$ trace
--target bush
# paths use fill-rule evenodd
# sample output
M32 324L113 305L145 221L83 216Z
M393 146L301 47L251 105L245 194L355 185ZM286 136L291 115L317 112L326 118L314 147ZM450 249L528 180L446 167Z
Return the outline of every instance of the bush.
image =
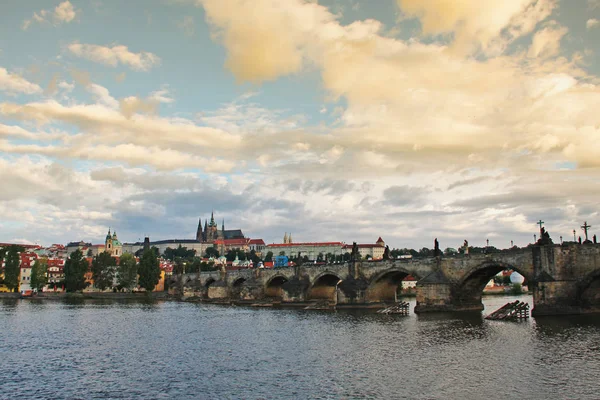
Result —
M510 293L514 295L518 295L523 294L522 285L519 283L515 283L511 286Z

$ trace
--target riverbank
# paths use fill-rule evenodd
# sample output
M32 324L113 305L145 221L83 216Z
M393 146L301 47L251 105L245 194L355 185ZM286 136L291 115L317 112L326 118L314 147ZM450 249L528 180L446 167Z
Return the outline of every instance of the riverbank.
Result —
M174 299L166 292L154 292L148 293L144 292L132 293L95 292L72 293L62 292L42 292L30 297L21 297L21 293L0 293L0 299L18 299L22 298L26 300L57 300L80 299L104 299L125 300L138 299L142 300L146 299L165 300Z

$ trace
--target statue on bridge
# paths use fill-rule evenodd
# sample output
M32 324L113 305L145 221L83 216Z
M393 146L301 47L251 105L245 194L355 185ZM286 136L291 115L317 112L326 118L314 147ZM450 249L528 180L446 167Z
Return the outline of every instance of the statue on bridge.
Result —
M596 244L597 244L597 238L595 233L593 236L593 243Z
M353 244L351 254L351 261L355 261L358 260L359 253L358 248L358 246L356 242L353 242Z
M388 244L387 246L386 244L383 256L383 260L389 260L390 258L390 252Z
M439 247L439 243L436 237L434 240L434 256L437 257L441 256L441 252Z
M545 229L544 227L541 227L540 232L540 239L538 240L538 244L543 245L549 245L553 244L553 242L549 234Z
M464 240L463 246L464 254L467 255L469 254L469 245L467 240Z

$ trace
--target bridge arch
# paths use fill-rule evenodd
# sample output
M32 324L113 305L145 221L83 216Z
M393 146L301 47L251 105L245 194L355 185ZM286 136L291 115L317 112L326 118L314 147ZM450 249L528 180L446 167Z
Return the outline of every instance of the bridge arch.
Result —
M234 288L240 287L246 282L246 278L241 277L233 281L232 286Z
M377 274L371 278L366 294L366 298L367 302L393 302L397 301L398 295L402 288L402 281L412 273L404 269L396 267L392 267ZM421 277L412 275L417 279Z
M274 298L279 300L283 300L285 294L284 285L290 280L283 275L278 274L272 277L266 282L264 291L266 297Z
M580 282L577 288L576 298L578 305L587 311L600 311L600 269L597 269L585 276Z
M532 282L532 276L521 268L501 261L493 260L489 260L472 268L466 272L454 287L454 302L463 307L478 309L483 309L482 298L484 288L491 279L500 272L507 269L515 271L522 275L527 282Z
M214 278L210 277L206 279L203 286L207 289L213 284L217 281Z
M315 277L307 293L307 300L328 300L337 303L337 286L343 281L337 273L329 271L324 271Z
M211 297L211 287L216 281L216 279L215 279L211 277L207 278L203 285L204 290L203 293L203 297L206 299L210 299Z

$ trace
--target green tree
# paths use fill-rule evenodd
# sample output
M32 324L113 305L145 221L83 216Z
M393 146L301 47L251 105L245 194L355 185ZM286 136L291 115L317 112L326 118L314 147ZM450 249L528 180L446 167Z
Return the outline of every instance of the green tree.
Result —
M150 250L144 251L140 260L138 270L139 279L138 280L140 287L144 288L147 292L151 292L157 284L160 278L160 266L158 258L155 252L151 248Z
M174 264L173 273L177 275L183 274L185 272L190 272L186 270L185 271L185 267L183 259L179 257L178 257L174 260Z
M182 247L181 244L175 249L168 247L164 251L163 257L167 259L172 261L178 258L182 258L182 259L191 261L195 255L196 251L192 249L188 250L187 247Z
M137 262L133 255L128 253L125 253L120 257L117 272L118 285L123 288L130 290L135 286L137 278Z
M423 247L418 253L420 257L429 257L433 256L433 251L427 248L428 247Z
M92 277L94 281L94 285L101 290L109 289L112 288L117 266L116 261L109 253L105 251L94 257L92 261Z
M210 258L212 258L211 257L216 259L217 258L220 256L219 252L214 246L212 247L208 247L205 252L205 257Z
M72 253L66 261L64 266L65 286L67 292L73 292L83 290L86 286L85 275L89 268L88 261L83 256L82 252L78 249Z
M19 253L21 249L19 246L10 246L6 254L4 276L4 282L7 287L12 291L16 291L19 286L20 264L20 257Z
M445 255L450 256L458 254L458 251L456 249L447 247L444 251L444 253Z
M273 253L272 251L268 251L265 257L264 261L267 262L272 262L273 260Z
M32 267L30 284L32 288L38 291L42 291L43 287L47 285L48 281L47 271L48 267L48 262L47 258L38 258Z
M257 265L260 260L260 259L257 255L255 250L251 250L247 255L247 257L246 258L252 261L255 267Z
M335 255L333 253L329 252L328 252L325 257L327 262L329 263L333 263L335 260Z
M281 256L285 256L285 251L280 251L279 254Z
M214 271L218 269L215 267L213 262L206 262L202 261L200 265L200 271Z
M234 261L237 255L237 251L235 250L229 250L226 255L226 258L228 262Z
M6 249L4 248L0 248L0 269L1 267L1 266L4 261L6 254ZM0 276L0 284L4 284L4 275Z
M192 261L193 262L188 262L185 266L185 272L188 273L196 273L200 271L201 264L202 260L198 257L194 257Z

